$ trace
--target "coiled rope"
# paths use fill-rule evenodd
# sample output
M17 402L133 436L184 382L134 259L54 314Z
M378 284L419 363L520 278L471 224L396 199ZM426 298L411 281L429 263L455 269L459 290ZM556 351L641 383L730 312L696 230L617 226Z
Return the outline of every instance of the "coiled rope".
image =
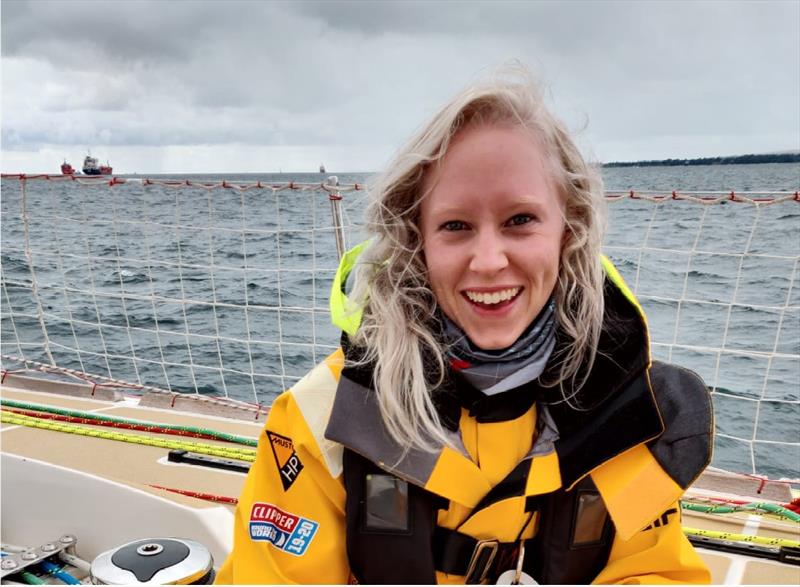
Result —
M776 547L800 548L800 541L787 539L725 532L683 527L684 534L691 536L696 536L705 537L734 542L741 542Z
M790 521L800 523L800 515L783 506L765 502L757 502L738 505L707 505L682 502L681 507L687 510L710 514L727 514L739 512L745 512L757 514L770 513Z
M254 463L256 451L248 449L235 447L227 447L182 441L165 440L160 438L116 432L109 432L72 424L58 423L37 418L3 411L0 415L0 422L5 423L99 438L168 449L184 450L212 456L234 459Z
M67 422L105 426L109 426L143 431L224 441L251 447L257 447L257 439L221 432L213 429L190 426L164 424L111 416L100 415L90 412L59 408L27 402L5 399L1 399L0 405L9 408L15 408L14 412L23 415L45 419L53 419ZM39 411L50 415L35 414Z

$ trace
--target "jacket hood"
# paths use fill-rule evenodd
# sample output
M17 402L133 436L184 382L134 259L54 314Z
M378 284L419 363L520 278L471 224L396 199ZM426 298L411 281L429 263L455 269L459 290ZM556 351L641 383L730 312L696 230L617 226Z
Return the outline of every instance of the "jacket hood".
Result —
M329 303L331 318L334 325L350 336L355 335L362 319L363 307L348 298L346 291L347 279L357 263L358 258L366 247L369 241L364 241L346 252L341 259L333 281Z

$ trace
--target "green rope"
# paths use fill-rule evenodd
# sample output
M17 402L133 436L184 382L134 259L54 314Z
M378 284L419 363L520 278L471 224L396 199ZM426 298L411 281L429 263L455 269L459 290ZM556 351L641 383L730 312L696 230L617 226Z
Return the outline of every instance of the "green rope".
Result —
M211 436L215 439L232 443L253 447L257 447L257 440L255 439L222 432L211 429L189 426L174 425L157 423L111 416L100 415L90 412L52 407L38 404L7 399L0 399L0 405L13 408L23 409L94 420L99 421L141 425L145 426L154 425L167 429L182 432Z
M25 583L33 585L45 585L46 582L34 574L25 570L21 570L19 574Z
M687 510L711 514L727 514L742 511L759 511L770 513L791 521L800 523L800 515L784 507L774 504L762 502L744 504L735 506L723 505L707 505L682 502L681 507Z
M42 429L98 438L121 441L131 443L162 448L184 450L208 455L234 459L250 462L255 461L256 451L248 449L210 445L192 442L166 440L162 438L114 432L109 432L71 424L57 423L32 417L2 412L0 416L0 421L4 423L27 426Z

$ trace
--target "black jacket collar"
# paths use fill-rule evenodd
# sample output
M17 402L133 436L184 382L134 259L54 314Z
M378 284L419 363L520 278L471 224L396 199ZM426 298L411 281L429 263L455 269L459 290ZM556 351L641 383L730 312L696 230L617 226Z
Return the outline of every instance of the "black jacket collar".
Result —
M494 396L487 396L472 386L452 369L448 369L441 384L433 392L433 400L444 426L453 431L458 431L461 409L465 408L481 423L505 421L519 417L536 402L546 405L558 429L560 438L556 443L564 486L569 486L601 463L636 445L656 437L663 432L663 424L646 372L650 360L648 334L644 320L632 303L616 285L607 278L604 286L605 306L603 326L594 363L582 390L568 403L563 401L559 387L544 387L537 380ZM341 342L347 360L342 376L373 390L373 366L363 362L361 350L351 344L344 333ZM565 349L567 342L557 336L556 348L551 359L551 365ZM435 364L426 364L426 373L436 374L438 370ZM554 373L546 370L541 379L552 379Z

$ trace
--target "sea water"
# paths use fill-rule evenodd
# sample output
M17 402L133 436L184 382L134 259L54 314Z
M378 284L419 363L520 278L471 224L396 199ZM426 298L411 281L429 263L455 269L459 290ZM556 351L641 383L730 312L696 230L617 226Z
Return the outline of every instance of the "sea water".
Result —
M326 193L313 196L291 192L216 190L155 186L79 187L73 182L29 181L26 188L30 251L51 352L60 366L164 388L268 403L337 345L339 334L324 309L337 259ZM650 326L654 358L680 363L699 372L714 392L717 431L724 435L761 441L754 444L756 471L774 476L800 477L800 268L800 202L755 208L745 204L719 204L710 213L700 204L676 201L659 204L627 200L610 205L606 252L641 298ZM24 246L20 182L2 180L2 352L48 363ZM796 191L800 185L800 166L793 164L612 168L602 170L607 190L706 191ZM719 436L713 464L730 470L751 471L750 443ZM195 181L321 182L327 174L177 176ZM359 242L366 192L346 192L343 203L349 245ZM368 174L338 173L341 184L370 182ZM738 254L745 250L759 256L740 264ZM724 347L733 354L705 350Z

